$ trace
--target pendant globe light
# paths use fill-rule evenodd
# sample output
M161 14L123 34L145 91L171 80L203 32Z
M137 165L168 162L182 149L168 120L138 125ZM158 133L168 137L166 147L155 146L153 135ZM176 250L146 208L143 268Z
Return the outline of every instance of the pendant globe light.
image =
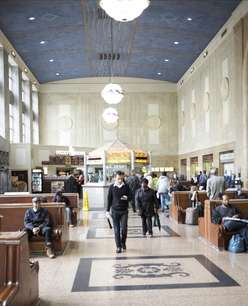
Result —
M103 89L101 93L101 95L105 102L109 104L116 104L120 103L124 96L121 86L119 84L109 83Z
M128 22L133 20L140 16L143 12L149 5L150 4L150 0L100 0L99 4L100 4L101 8L112 18L117 21L122 22Z
M106 85L105 86L101 92L101 95L105 102L109 104L116 104L120 103L124 96L123 90L119 84L116 84L112 82L113 74L113 21L111 20L110 26L111 32L111 36L110 34L111 40L111 53L110 72L110 83Z
M119 118L117 110L111 107L105 109L102 115L104 121L109 124L113 124L117 122Z

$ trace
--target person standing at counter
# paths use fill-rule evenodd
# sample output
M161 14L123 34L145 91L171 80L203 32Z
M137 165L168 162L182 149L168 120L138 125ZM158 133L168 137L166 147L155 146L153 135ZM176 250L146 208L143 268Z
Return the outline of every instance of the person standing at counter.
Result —
M119 253L126 250L127 229L128 227L128 204L132 197L130 190L128 186L124 181L124 173L120 171L117 171L114 183L109 187L108 198L108 204L106 213L106 217L109 218L110 216L110 208L111 212L113 221L115 238L116 246L117 247L116 252Z

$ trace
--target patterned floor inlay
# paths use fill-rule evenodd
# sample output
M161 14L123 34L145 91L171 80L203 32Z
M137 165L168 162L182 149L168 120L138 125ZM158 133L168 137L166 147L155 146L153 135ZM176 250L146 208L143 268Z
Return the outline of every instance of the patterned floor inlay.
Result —
M114 238L114 233L113 229L105 228L94 228L94 227L89 229L87 235L87 239L103 239ZM156 238L171 237L179 237L179 235L175 232L168 226L166 225L162 225L161 227L161 231L159 231L158 227L153 227L153 237L152 239ZM128 238L147 238L143 236L143 235L141 226L129 226L128 229Z
M239 284L211 261L203 255L187 255L183 256L168 256L134 257L98 258L81 258L73 285L72 292L93 291L108 291L131 290L144 290L192 288L226 287L235 286L239 286Z

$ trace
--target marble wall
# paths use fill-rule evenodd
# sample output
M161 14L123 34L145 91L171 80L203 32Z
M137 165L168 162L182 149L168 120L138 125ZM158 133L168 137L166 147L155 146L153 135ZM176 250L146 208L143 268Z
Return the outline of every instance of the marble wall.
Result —
M222 149L226 147L235 151L235 169L236 173L240 172L245 182L247 181L248 158L247 141L247 130L248 126L247 119L247 102L248 66L247 62L248 50L248 15L245 15L235 22L228 24L226 36L218 37L218 46L212 49L206 57L201 59L201 64L196 68L192 64L190 76L189 72L178 82L178 130L179 156L186 158L197 156L200 151L203 154L213 147L215 152L216 157L214 164L218 167L219 157L216 150L218 147ZM247 12L248 5L245 4ZM197 159L201 159L200 155Z
M101 90L105 83L105 79L81 79L77 80L64 81L41 85L40 92L40 129L41 133L40 137L42 145L67 145L82 146L90 148L96 148L107 142L111 142L117 137L122 141L127 143L136 148L152 151L153 156L165 155L169 157L165 166L178 166L175 160L178 150L177 96L176 91L176 85L166 82L148 80L132 79L116 79L115 81L121 84L125 92L125 96L122 102L114 108L118 109L119 117L119 122L117 127L108 126L103 122L102 115L103 109L109 106L103 100L100 95Z

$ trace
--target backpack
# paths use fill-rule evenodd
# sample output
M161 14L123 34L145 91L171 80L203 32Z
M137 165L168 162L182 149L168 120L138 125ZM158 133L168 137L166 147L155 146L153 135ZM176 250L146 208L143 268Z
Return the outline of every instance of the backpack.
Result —
M240 234L237 234L233 235L229 242L228 249L228 251L235 253L239 253L247 251L246 250L245 244L245 240Z

